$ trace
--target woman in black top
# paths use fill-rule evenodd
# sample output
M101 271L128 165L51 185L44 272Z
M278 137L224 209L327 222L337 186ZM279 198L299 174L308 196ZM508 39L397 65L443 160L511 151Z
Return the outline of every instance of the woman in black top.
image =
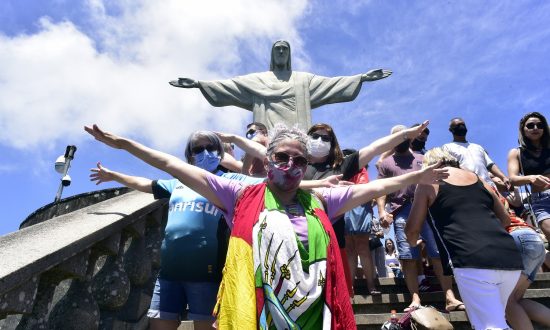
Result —
M446 272L453 272L470 321L475 329L508 329L505 314L506 303L519 278L523 266L521 257L513 239L505 229L510 220L503 206L490 187L471 172L458 168L458 161L440 148L435 148L425 153L424 166L440 162L449 169L449 177L439 185L419 185L416 190L412 210L405 229L408 241L412 246L416 244L422 224L429 212L430 224L434 232L441 256L441 260Z
M532 194L531 205L539 227L540 227L548 239L550 236L550 221L544 221L550 219L550 134L547 120L543 115L537 112L532 112L523 116L519 123L519 139L520 148L515 148L510 150L508 156L508 171L511 183L516 186L530 185Z

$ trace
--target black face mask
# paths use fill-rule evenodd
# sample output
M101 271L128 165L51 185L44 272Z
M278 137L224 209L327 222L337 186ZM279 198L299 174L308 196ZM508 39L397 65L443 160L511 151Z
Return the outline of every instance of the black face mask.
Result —
M466 124L459 124L450 129L452 130L451 131L454 135L462 137L466 135L467 131L468 131L465 125Z
M417 139L413 139L411 143L411 149L414 151L421 151L424 149L426 142L427 141L422 141Z
M403 153L407 151L409 149L410 145L410 140L407 140L394 147L395 152L399 153Z

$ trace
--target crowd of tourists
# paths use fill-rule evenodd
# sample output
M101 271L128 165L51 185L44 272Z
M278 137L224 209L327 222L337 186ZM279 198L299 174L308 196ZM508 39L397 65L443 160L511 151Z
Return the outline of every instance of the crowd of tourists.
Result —
M191 133L184 150L186 161L101 129L95 125L84 127L95 139L111 147L124 150L145 162L168 173L173 179L150 179L111 170L99 163L92 169L91 180L99 183L113 181L160 198L169 198L169 211L161 251L161 266L148 313L151 329L176 329L182 319L196 320L196 327L228 329L322 329L351 329L356 327L350 298L360 289L353 284L366 283L366 294L380 296L376 278L388 277L403 278L412 299L405 311L422 306L421 293L436 290L427 276L433 272L444 295L446 311L465 311L474 329L533 329L532 320L550 328L550 308L522 297L546 259L545 242L550 234L550 190L550 134L547 119L541 114L533 111L519 119L519 146L510 149L506 175L492 160L483 146L467 141L467 124L462 118L453 118L448 126L453 140L428 150L429 123L388 127L390 133L357 150L341 148L335 130L327 123L312 125L307 132L283 125L268 127L258 122L251 123L242 135L205 131ZM375 166L378 172L376 180L369 179L367 166ZM244 156L236 157L235 148L241 149ZM453 276L459 291L453 291Z

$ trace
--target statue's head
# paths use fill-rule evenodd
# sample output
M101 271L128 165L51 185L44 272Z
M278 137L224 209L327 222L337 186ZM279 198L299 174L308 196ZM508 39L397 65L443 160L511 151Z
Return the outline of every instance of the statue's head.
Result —
M291 71L291 50L289 42L282 40L278 40L273 44L271 54L270 71L274 71L275 68L282 68Z

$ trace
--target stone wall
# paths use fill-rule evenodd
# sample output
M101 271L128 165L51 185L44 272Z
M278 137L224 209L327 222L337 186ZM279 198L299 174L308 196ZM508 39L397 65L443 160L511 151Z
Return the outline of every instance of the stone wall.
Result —
M46 216L32 225L0 238L0 320L0 329L146 329L148 325L146 315L156 275L160 266L160 248L167 214L166 200L155 201L151 195L138 192L130 192L87 206L82 199L67 205L78 205L64 214L55 216L48 220ZM98 192L87 194L88 201L93 202L97 200Z

